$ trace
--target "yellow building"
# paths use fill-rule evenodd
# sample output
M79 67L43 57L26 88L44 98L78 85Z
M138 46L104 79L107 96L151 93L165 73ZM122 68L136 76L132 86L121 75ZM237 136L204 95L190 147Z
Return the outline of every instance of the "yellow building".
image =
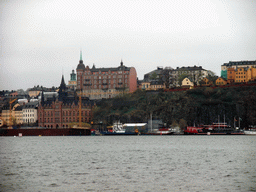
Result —
M160 89L164 89L165 87L165 85L157 83L158 82L142 82L140 87L141 87L142 90L147 90L147 91L151 90L155 90L155 91Z
M250 81L255 81L256 79L256 68L254 67L250 67L247 71L247 82Z
M41 90L31 90L29 91L29 95L32 99L32 97L36 97L40 94Z
M3 109L2 112L2 121L1 126L5 125L4 124L8 126L12 125L16 125L21 124L23 123L22 118L23 114L22 113L22 108L18 103L14 105L11 111L11 117L12 121L10 125L10 112L9 108Z
M237 83L244 82L248 82L247 73L247 68L237 68L237 70L235 72L235 82Z
M234 83L232 82L239 83L244 83L249 81L253 81L256 80L256 68L254 67L240 67L236 69L235 69L231 67L227 69L228 84L229 83Z
M150 84L150 82L142 82L141 85L142 90L150 90L151 89Z
M228 82L221 77L220 77L216 79L215 84L218 85L226 85L227 83Z
M201 82L202 82L201 85L204 86L208 86L213 84L212 81L211 82L208 78L204 77Z
M228 83L233 83L235 80L236 73L235 68L231 67L230 67L228 68L227 69L227 79Z
M193 87L194 85L194 84L190 79L186 77L186 78L183 79L182 83L182 87Z

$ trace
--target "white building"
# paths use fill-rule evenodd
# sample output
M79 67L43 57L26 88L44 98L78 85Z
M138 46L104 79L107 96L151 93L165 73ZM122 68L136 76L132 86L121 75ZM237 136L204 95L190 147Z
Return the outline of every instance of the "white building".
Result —
M23 124L32 124L36 123L38 118L37 116L38 102L30 102L25 105L24 105L22 110L23 116Z

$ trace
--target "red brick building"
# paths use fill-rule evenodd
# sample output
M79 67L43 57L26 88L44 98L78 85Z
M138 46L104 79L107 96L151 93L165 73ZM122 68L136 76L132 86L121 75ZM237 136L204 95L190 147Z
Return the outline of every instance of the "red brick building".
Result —
M78 123L79 121L79 105L75 101L71 103L63 103L63 101L55 100L57 101L51 102L53 103L40 104L38 108L38 123L39 127L56 128L63 127L67 128L70 127L70 124L75 122ZM90 123L92 118L92 108L90 104L88 103L82 102L82 108L81 112L82 118L82 122L86 123Z
M77 74L77 90L81 90L82 94L90 99L94 99L111 98L118 95L122 93L130 93L134 92L137 88L137 75L136 71L134 67L128 67L124 66L122 60L119 67L113 68L96 68L94 64L92 68L88 66L84 66L82 58L82 54L81 53L79 63L76 70Z
M66 128L70 127L72 123L79 123L79 101L78 97L74 94L70 96L69 94L63 77L62 78L62 79L58 94L58 98L57 99L53 98L54 99L45 101L43 92L42 95L41 101L38 108L38 123L39 127L56 128L62 127ZM91 102L88 98L86 98L81 99L81 119L83 123L90 123L92 119L92 114L93 102Z

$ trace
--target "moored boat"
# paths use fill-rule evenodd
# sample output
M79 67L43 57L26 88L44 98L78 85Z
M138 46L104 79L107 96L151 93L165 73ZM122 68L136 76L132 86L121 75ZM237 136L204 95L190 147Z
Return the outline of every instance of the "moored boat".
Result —
M204 135L243 135L245 134L244 131L240 130L237 130L233 128L229 125L226 124L228 123L214 123L211 125L202 125L197 127L193 127L189 126L184 130L184 134Z
M244 134L247 135L256 135L256 129L251 129L247 130L244 130Z
M147 135L171 135L175 133L175 130L171 128L163 127L159 127L161 128L155 129L144 134Z
M29 128L9 129L0 129L0 136L41 136L80 136L91 135L91 133L90 129L80 128L61 128L55 129L57 128L51 128L33 127Z
M135 135L139 134L139 130L138 130L137 126L142 126L139 124L123 124L119 122L115 122L113 125L113 126L108 127L107 131L103 131L102 130L101 135L110 135L108 136L115 135Z

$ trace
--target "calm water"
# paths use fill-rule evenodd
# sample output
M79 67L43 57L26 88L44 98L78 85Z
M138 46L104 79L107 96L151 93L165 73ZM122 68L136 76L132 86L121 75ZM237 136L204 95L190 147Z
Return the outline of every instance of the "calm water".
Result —
M0 137L0 191L101 191L256 191L256 136L111 136L83 136L79 137Z

